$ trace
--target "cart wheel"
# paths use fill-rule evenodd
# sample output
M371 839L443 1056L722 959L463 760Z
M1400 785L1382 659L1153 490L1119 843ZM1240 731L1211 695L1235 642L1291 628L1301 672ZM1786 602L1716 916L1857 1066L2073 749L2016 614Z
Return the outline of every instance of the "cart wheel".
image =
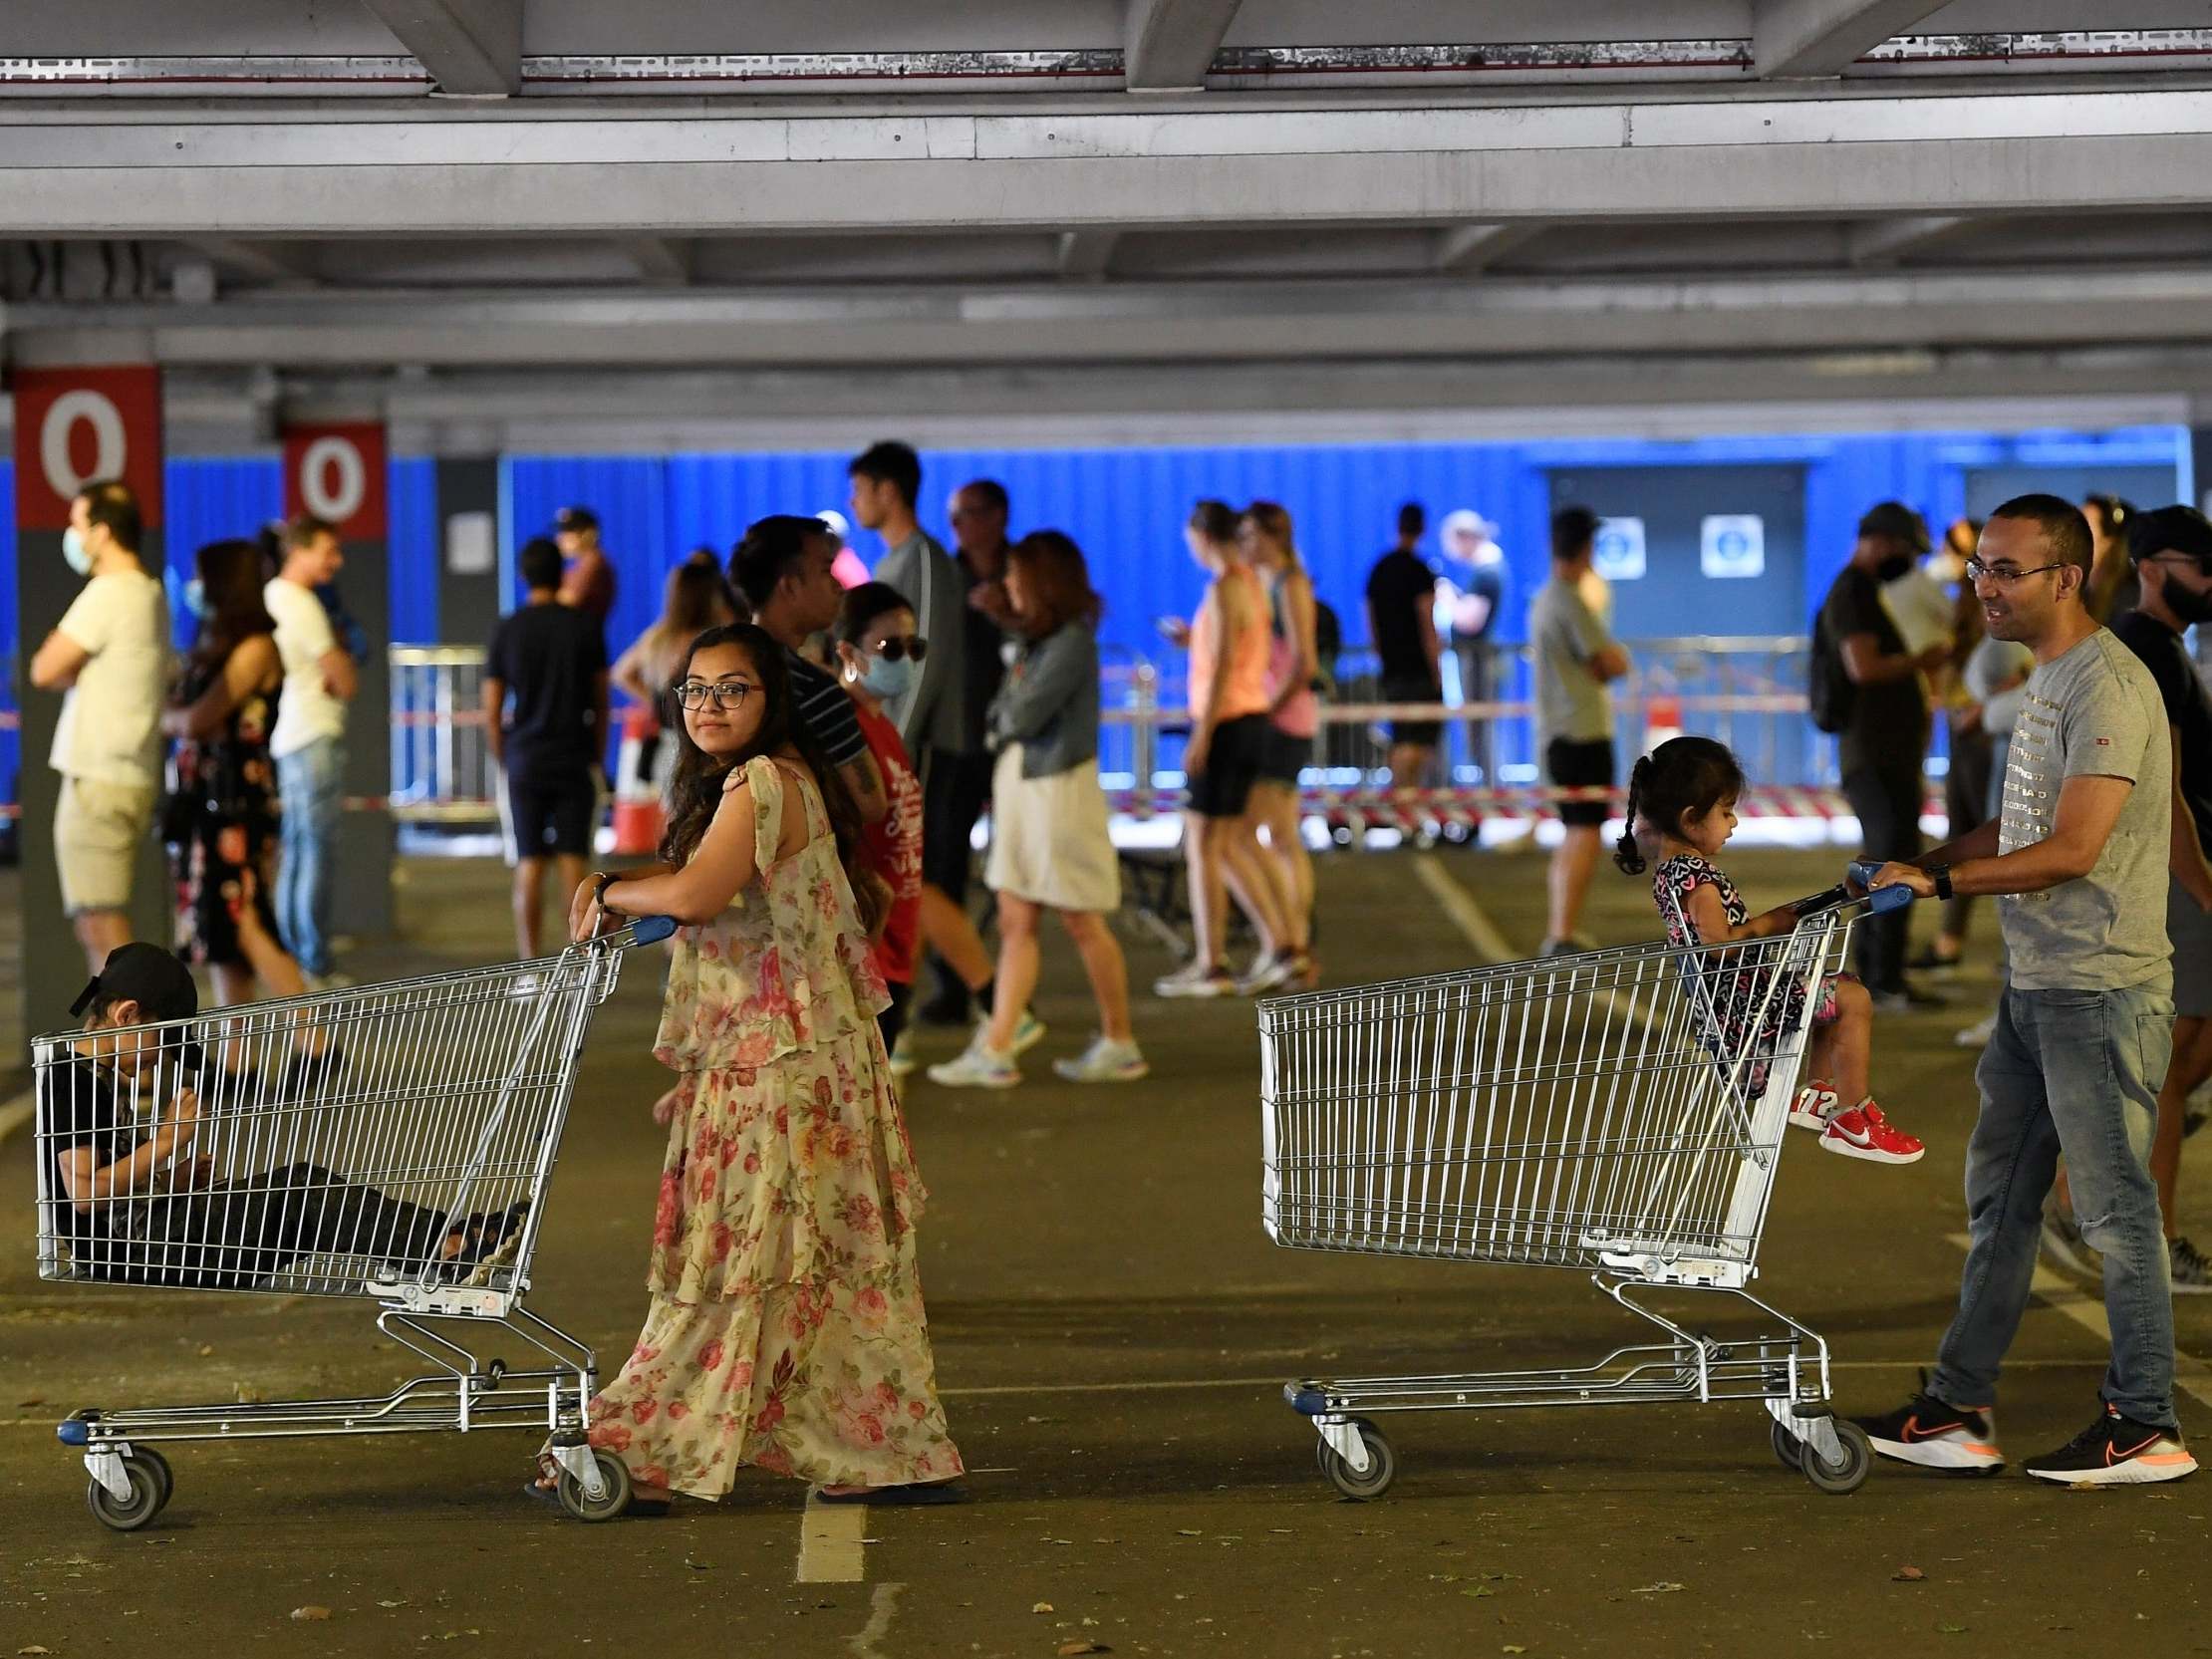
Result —
M97 1479L89 1482L87 1500L92 1513L104 1524L118 1531L135 1530L150 1521L159 1511L165 1496L161 1481L138 1454L135 1452L122 1462L131 1493L129 1502L121 1502Z
M580 1482L563 1468L556 1488L561 1505L573 1518L589 1522L609 1521L623 1515L632 1500L631 1480L620 1458L604 1450L594 1449L592 1455L602 1480L609 1487L606 1495L595 1504L587 1498Z
M1322 1471L1341 1494L1355 1502L1381 1497L1395 1479L1395 1457L1388 1440L1370 1421L1355 1418L1353 1424L1370 1461L1370 1468L1363 1473L1353 1471L1343 1458L1322 1440L1319 1458Z
M1778 1459L1786 1467L1795 1472L1802 1472L1803 1443L1787 1427L1778 1420L1770 1420L1772 1445Z
M134 1445L132 1459L143 1463L156 1480L158 1496L154 1513L166 1508L173 1491L173 1475L167 1460L153 1447Z
M1805 1443L1801 1463L1802 1473L1817 1490L1833 1495L1847 1495L1856 1491L1866 1480L1872 1461L1872 1452L1866 1433L1855 1424L1838 1419L1832 1422L1841 1447L1841 1459L1832 1463L1823 1459L1809 1441Z

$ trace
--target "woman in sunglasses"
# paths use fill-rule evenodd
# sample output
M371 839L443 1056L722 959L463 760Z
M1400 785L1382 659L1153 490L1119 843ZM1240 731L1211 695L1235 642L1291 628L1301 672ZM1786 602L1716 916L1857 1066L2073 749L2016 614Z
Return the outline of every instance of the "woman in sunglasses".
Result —
M896 1051L910 999L918 945L923 865L923 792L910 756L883 703L902 697L916 682L929 645L919 634L916 614L903 594L884 582L866 582L846 591L832 635L838 672L885 783L890 808L882 819L867 827L862 840L863 864L886 885L892 898L886 920L873 942L873 958L886 982L891 1001L878 1018L887 1053Z

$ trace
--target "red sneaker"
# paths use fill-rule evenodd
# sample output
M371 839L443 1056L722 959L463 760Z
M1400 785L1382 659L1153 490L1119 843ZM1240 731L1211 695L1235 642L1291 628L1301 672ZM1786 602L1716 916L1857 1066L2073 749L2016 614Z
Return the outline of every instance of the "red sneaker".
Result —
M1818 1144L1825 1150L1848 1157L1885 1164L1904 1165L1918 1162L1926 1151L1921 1141L1893 1127L1870 1096L1852 1109L1835 1113L1828 1121Z
M1819 1133L1824 1131L1830 1117L1838 1107L1838 1097L1833 1090L1815 1082L1805 1084L1797 1091L1787 1119L1791 1126Z

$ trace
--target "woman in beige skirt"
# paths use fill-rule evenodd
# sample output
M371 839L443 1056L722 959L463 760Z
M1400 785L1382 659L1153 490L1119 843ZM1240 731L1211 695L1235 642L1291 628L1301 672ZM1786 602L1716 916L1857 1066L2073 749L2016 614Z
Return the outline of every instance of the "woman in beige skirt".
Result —
M1082 554L1071 539L1052 530L1026 536L1010 553L1005 581L1022 646L987 716L991 740L999 750L993 773L992 839L984 878L997 897L1000 944L993 1010L963 1055L929 1070L940 1085L1006 1088L1021 1081L1012 1050L1016 1030L1037 980L1041 914L1055 911L1081 957L1098 1006L1101 1032L1080 1056L1055 1060L1054 1071L1073 1082L1127 1082L1144 1077L1149 1069L1130 1026L1126 966L1107 919L1120 905L1120 880L1104 794L1098 782L1099 665L1095 628L1099 607Z

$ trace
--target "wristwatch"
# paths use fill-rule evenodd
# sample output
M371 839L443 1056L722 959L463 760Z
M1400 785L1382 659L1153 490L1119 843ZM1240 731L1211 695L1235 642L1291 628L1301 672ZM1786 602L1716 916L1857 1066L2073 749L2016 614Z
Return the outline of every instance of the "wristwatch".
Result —
M1922 872L1934 882L1935 896L1939 901L1950 901L1954 896L1950 865L1937 863L1922 865Z
M612 873L600 872L592 877L595 902L604 910L606 906L605 893L616 878Z

